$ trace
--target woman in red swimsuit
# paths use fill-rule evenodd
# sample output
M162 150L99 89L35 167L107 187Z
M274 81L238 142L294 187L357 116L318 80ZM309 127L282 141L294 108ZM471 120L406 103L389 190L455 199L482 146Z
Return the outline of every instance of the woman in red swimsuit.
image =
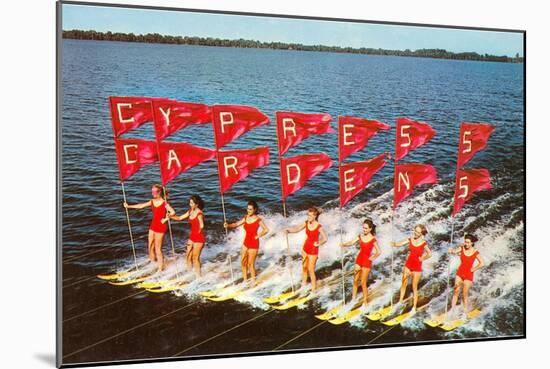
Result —
M162 246L164 235L167 230L167 217L175 214L174 209L166 202L166 194L163 187L156 183L151 189L152 199L146 202L134 205L130 205L126 202L123 204L126 209L143 209L149 207L151 208L153 215L148 234L148 251L150 262L158 261L158 272L162 271L165 267L164 258L162 250Z
M255 281L256 276L255 261L258 253L259 245L259 239L268 233L269 231L261 218L257 215L258 211L258 206L256 202L250 199L247 206L247 215L239 221L232 224L224 223L224 227L230 229L238 227L242 225L245 232L245 236L241 252L241 266L243 278L243 281L247 281L248 277L248 272L249 270L252 281ZM261 228L260 234L258 232L259 228Z
M285 229L284 233L296 233L305 229L306 239L303 246L302 257L302 287L306 286L308 275L311 281L311 288L312 292L316 292L316 282L315 267L318 257L319 247L327 242L328 237L318 220L320 212L317 208L313 207L308 209L308 217L306 221L300 225L292 228Z
M376 227L371 219L366 219L363 224L363 233L350 241L341 243L341 247L346 247L351 246L359 242L360 246L360 251L357 256L356 261L352 292L352 299L353 301L356 297L359 279L361 279L361 286L363 293L363 305L367 306L368 300L367 280L372 266L372 261L380 256L381 253L375 237L376 231ZM375 249L375 254L371 256L373 248Z
M399 242L391 242L392 246L397 247L408 245L409 249L409 254L403 269L399 303L403 302L406 290L410 278L412 275L413 306L411 313L415 314L418 300L418 284L420 280L422 269L422 262L431 257L431 251L423 237L428 233L426 227L422 224L420 224L415 226L412 237Z
M466 316L469 312L469 290L473 284L474 276L475 271L479 270L484 266L484 262L476 248L474 246L478 239L473 235L467 233L464 237L464 244L459 247L449 249L449 254L460 254L461 263L457 271L455 279L454 291L452 299L452 309L456 305L461 288L464 312ZM478 261L476 266L474 268L474 261Z
M201 277L201 269L200 256L206 240L204 232L204 218L202 210L204 209L204 203L200 196L194 195L190 197L189 203L190 209L185 213L180 216L173 216L170 218L179 221L188 219L191 228L187 243L186 260L188 270L194 269L197 276Z

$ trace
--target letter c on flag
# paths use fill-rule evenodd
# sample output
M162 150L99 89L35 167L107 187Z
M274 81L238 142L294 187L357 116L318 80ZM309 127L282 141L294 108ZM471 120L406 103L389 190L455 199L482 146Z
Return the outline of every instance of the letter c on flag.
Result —
M131 148L134 150L132 151L135 155L135 150L137 150L138 146L139 145L133 144L125 144L127 145L123 145L123 147L125 159L126 164L132 164L138 162L137 157L134 156L134 159L130 159L128 149Z
M124 119L122 116L122 107L129 108L131 109L132 108L132 104L130 103L119 103L115 105L117 105L117 109L119 121L121 123L134 123L134 119L133 115L132 117L128 119Z

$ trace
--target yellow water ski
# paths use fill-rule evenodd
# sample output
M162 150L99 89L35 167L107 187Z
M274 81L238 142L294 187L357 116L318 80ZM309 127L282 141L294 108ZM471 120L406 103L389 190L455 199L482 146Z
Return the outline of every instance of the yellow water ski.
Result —
M390 326L394 326L399 324L403 321L415 315L416 314L411 311L409 311L409 312L401 314L389 320L381 322L385 325Z
M117 286L124 286L133 284L145 281L146 279L150 277L151 276L144 276L146 277L141 277L124 281L116 282L109 282L109 284Z
M345 314L330 320L328 322L334 325L339 325L349 321L350 320L361 314L361 310L362 308L360 305L360 307L353 309Z
M367 318L372 321L378 321L386 317L391 314L393 309L391 305L386 307L385 307L371 313L367 315Z
M335 307L322 314L316 315L314 316L318 319L323 320L328 320L333 318L337 316L340 311L342 310L343 306L344 305L339 305Z
M288 301L285 303L281 305L272 306L274 309L279 310L286 310L304 303L308 301L312 296L308 294L309 295L304 296Z
M176 283L181 279L179 278L172 278L174 279L155 281L157 282L142 282L137 285L137 287L141 288L150 289L160 288L160 287L171 284Z
M187 283L180 283L182 284L178 284L160 287L159 288L155 288L145 289L149 292L156 293L161 293L168 292L181 289L187 286L189 284Z
M220 296L216 296L208 297L208 300L219 302L226 301L234 298L244 293L249 289L246 288L244 289L237 290L228 294Z
M469 312L466 319L461 319L463 318L453 320L444 324L440 326L440 328L446 331L450 331L459 327L466 323L470 320L480 315L481 311L478 309L476 309Z
M123 278L129 275L133 272L135 272L135 270L134 270L125 271L111 274L103 274L97 275L98 278L104 280L113 280L121 278Z
M293 293L292 291L287 292L277 295L269 297L263 299L263 301L269 304L279 303L280 302L288 299L293 297L297 294L297 290L296 289Z
M436 327L444 323L445 318L446 314L444 313L443 313L436 316L430 318L426 318L424 321L425 324L431 327Z

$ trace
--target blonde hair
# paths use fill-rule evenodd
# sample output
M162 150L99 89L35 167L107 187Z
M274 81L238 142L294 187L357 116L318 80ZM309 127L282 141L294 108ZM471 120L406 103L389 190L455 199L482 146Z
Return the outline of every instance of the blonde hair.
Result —
M418 224L414 227L416 228L420 228L421 230L422 235L424 235L428 234L428 231L425 225L423 224Z

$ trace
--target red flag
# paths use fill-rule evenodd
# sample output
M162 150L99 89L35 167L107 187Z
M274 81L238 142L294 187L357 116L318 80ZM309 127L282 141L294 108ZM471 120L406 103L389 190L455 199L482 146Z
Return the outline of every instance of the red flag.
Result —
M115 147L119 164L120 178L122 182L134 174L143 166L158 161L157 148L156 142L137 139L115 139Z
M490 189L492 188L490 181L490 172L486 169L476 169L462 170L458 169L457 172L455 187L454 202L452 214L453 216L460 211L464 204L472 198L474 192Z
M269 123L270 121L266 115L256 108L247 106L237 105L214 105L212 108L212 119L214 130L216 148L218 149L252 129Z
M424 184L432 184L437 183L437 174L435 169L432 165L426 164L399 164L395 166L394 185L394 196L393 207L396 208L397 204L409 196L413 191L415 187Z
M284 155L288 150L290 148L297 145L309 136L334 132L330 125L332 119L330 115L321 113L315 114L291 112L276 112L278 146L280 155Z
M389 159L389 153L384 153L376 157L367 161L356 162L348 164L341 165L339 170L340 190L340 207L344 207L349 201L365 188L374 174L375 174L385 166L387 156Z
M306 183L311 178L332 166L332 161L329 156L323 153L317 154L309 154L296 156L286 159L281 157L281 177L283 193L282 194L284 200L290 195L303 187Z
M428 124L424 122L419 122L406 118L401 117L397 119L396 141L395 152L395 161L399 160L403 158L411 151L430 141L435 136L435 130Z
M374 120L370 120L362 118L344 116L340 116L338 123L338 132L339 154L340 161L345 160L350 155L364 148L367 144L370 138L372 137L381 130L388 130L392 127L384 123Z
M166 99L162 100L153 100L153 112L156 137L160 141L179 130L193 124L203 124L211 122L211 111L208 105L197 103L184 102Z
M226 151L218 151L218 163L220 182L220 189L221 193L224 193L232 187L237 182L245 178L254 170L269 164L269 147L258 147L260 148Z
M484 149L490 136L495 128L493 125L487 124L482 124L462 123L460 129L460 137L458 153L457 168L460 168L464 165L479 151Z
M160 167L162 183L165 185L171 181L181 173L203 162L215 158L215 151L209 149L196 146L186 143L177 143L159 142Z
M112 125L115 138L126 132L137 128L145 123L150 122L153 120L151 105L152 99L147 97L118 97L113 96L109 97Z

